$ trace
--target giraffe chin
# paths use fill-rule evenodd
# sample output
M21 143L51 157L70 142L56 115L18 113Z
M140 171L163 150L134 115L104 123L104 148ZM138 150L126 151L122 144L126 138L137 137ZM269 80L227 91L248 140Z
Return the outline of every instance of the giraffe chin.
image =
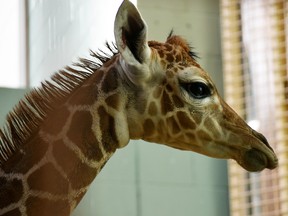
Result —
M253 172L258 172L264 170L265 168L272 169L276 168L278 163L277 160L272 159L259 150L254 148L251 149L245 152L242 158L241 162L238 162L242 167L248 171Z

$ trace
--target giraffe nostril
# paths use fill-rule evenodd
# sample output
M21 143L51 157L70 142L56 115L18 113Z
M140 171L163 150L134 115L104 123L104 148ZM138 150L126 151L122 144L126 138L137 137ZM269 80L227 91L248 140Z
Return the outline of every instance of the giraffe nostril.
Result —
M273 153L274 151L270 145L269 144L267 140L264 136L263 134L256 132L258 131L252 130L252 134L262 141Z

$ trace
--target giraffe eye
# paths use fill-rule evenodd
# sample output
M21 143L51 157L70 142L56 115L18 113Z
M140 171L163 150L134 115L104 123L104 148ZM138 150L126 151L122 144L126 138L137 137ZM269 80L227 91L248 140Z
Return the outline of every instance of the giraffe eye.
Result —
M182 86L193 98L198 99L203 99L211 95L211 93L210 89L205 83L201 82L194 82L190 83L186 83L182 84Z

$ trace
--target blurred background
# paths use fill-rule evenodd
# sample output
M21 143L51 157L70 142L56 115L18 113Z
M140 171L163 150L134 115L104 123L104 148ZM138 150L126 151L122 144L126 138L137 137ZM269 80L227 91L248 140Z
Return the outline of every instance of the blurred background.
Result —
M233 108L255 129L265 134L280 158L280 167L273 171L264 171L260 173L248 173L231 161L213 159L190 152L184 152L166 147L141 141L131 141L129 145L116 153L91 185L90 189L73 214L73 216L149 216L153 215L210 216L271 216L288 215L287 125L288 121L287 86L287 21L288 2L284 0L179 0L175 1L155 0L134 0L148 26L148 37L152 40L165 41L171 29L188 40L200 56L199 63L211 75L220 93ZM114 17L122 0L12 0L8 1L0 0L0 61L1 67L0 76L0 126L4 124L6 114L28 90L39 85L42 80L47 79L55 72L65 66L77 61L78 57L88 57L89 49L96 50L103 48L105 41L114 41L113 28Z

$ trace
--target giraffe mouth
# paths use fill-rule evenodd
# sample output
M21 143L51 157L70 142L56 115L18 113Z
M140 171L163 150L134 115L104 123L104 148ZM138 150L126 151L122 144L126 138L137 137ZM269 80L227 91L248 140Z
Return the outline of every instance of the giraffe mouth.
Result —
M252 135L259 141L257 142L261 141L261 145L256 148L256 146L251 148L251 149L244 151L240 162L238 161L239 164L245 169L251 172L256 172L261 171L266 168L271 169L275 169L278 165L278 160L273 150L266 139L262 134L252 130Z
M265 168L272 169L276 168L278 164L278 162L277 157L272 155L268 155L257 149L253 148L243 153L241 162L238 162L242 167L248 171L252 172L256 172L264 170Z

